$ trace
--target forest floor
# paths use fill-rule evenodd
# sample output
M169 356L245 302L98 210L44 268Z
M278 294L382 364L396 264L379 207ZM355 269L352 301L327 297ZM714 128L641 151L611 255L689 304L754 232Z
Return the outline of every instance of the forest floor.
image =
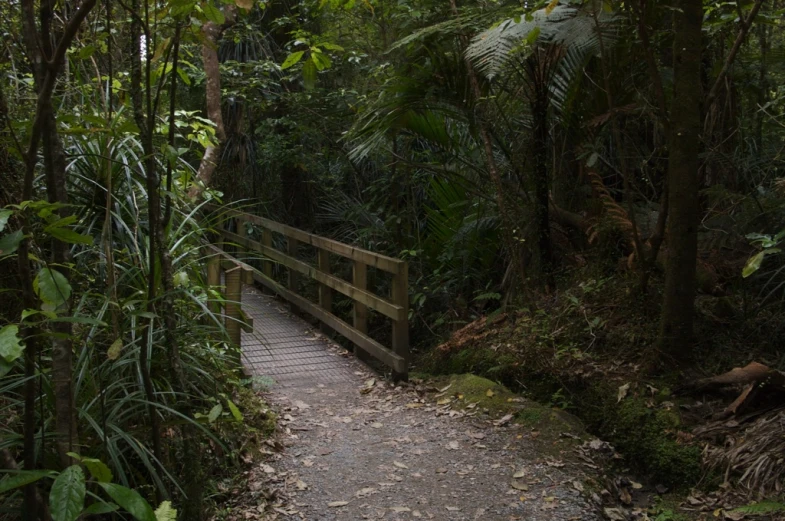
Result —
M597 510L586 497L592 465L568 456L585 440L573 433L570 423L537 417L539 426L552 424L558 427L550 430L511 421L513 415L493 406L503 402L517 409L542 407L520 401L502 387L482 378L457 379L439 389L423 382L395 385L383 380L351 356L346 363L346 377L339 382L273 390L265 397L279 412L279 449L249 473L247 490L240 493L242 506L229 518L248 519L362 520L373 519L491 520L599 520Z

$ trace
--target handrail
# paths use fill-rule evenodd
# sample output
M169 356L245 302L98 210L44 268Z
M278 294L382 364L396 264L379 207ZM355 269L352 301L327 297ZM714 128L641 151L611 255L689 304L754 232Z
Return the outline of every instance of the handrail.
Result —
M342 243L325 237L320 236L268 219L229 208L221 208L225 215L231 218L238 218L259 226L263 228L297 240L302 243L308 244L315 247L344 257L348 259L362 262L366 265L394 274L399 274L406 262L401 260Z
M409 348L408 315L408 264L404 261L345 244L258 216L236 210L211 206L224 216L237 221L236 233L223 229L219 230L222 240L239 247L260 253L265 258L261 270L253 269L253 279L317 319L349 340L363 352L376 358L392 368L394 380L405 380L408 376ZM392 347L387 347L368 336L368 312L369 308L387 317L392 321ZM367 269L368 265L392 274L392 283L389 297L375 294L367 288ZM353 300L353 313L351 325L332 313L332 291L337 291ZM352 260L352 283L330 273L330 253ZM297 279L301 274L319 283L319 303L315 304L297 293ZM317 267L295 257L300 243L309 245L317 249ZM285 287L272 278L272 261L288 269L288 281ZM247 238L244 221L262 228L261 242ZM283 252L273 248L272 233L278 233L286 237L287 251Z

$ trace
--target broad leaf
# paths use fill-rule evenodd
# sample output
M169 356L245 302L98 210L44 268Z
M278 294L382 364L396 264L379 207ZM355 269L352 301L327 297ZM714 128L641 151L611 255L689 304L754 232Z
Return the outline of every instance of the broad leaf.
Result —
M235 0L236 5L241 8L246 10L250 10L253 6L254 0Z
M94 458L83 458L82 462L87 468L93 478L100 482L111 482L113 478L112 472L111 471L106 464L99 460Z
M296 51L298 52L291 53L285 60L281 66L282 69L287 69L298 63L302 58L304 54L304 51Z
M223 407L220 403L216 405L210 410L210 411L208 415L208 421L211 423L215 422L219 416L220 416L223 411Z
M0 232L2 232L5 228L10 217L13 213L13 211L11 210L0 210Z
M75 521L79 516L83 508L86 490L84 473L79 465L72 465L64 470L55 480L51 490L49 498L51 515L53 521Z
M71 244L82 244L91 245L94 239L90 236L80 234L70 229L62 227L46 227L44 231L60 241Z
M227 399L227 404L233 417L234 417L236 421L240 422L243 421L243 416L238 407L229 399Z
M6 360L1 357L0 358L0 377L2 377L9 373L13 367L13 364L5 361Z
M777 248L771 248L766 250L761 251L749 259L743 269L742 274L743 278L747 278L759 270L766 255L770 254L779 253L781 250Z
M48 476L52 475L52 471L37 471L21 471L15 474L11 474L0 481L0 494L19 488Z
M22 230L18 230L10 234L3 236L0 240L0 257L14 253L18 248L24 237Z
M15 325L5 325L0 331L0 355L6 362L10 363L19 358L24 350L24 348L18 335L18 327Z
M117 484L100 482L98 483L115 502L139 521L157 521L152 508L146 500L136 491Z
M98 502L100 503L95 503L83 510L83 515L97 515L109 513L113 512L119 509L119 506L114 503L110 502Z
M305 63L302 70L304 85L307 89L311 89L315 86L317 77L317 68L312 59L308 59Z
M71 292L71 287L66 277L56 270L49 268L44 268L39 271L33 283L34 291L45 304L50 304L56 308L63 304L70 298Z
M224 15L221 10L216 7L210 2L204 2L202 5L202 10L205 16L208 20L217 24L222 25L225 21Z

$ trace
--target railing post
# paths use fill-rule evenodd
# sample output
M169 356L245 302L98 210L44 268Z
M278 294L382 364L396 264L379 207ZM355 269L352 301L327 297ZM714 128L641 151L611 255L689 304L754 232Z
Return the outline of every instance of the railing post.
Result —
M262 228L261 244L265 247L272 248L272 231L266 228ZM272 278L272 271L273 265L272 261L268 260L262 260L262 272L264 276L271 280ZM263 290L266 294L274 293L265 286ZM266 255L263 251L262 254L266 259Z
M241 331L242 325L241 306L242 268L238 266L225 272L226 293L225 326L229 337L231 341L237 348L239 353L241 353ZM241 365L241 356L236 362Z
M204 254L208 256L207 265L207 285L214 288L219 286L221 282L220 277L221 279L220 271L221 267L220 264L221 260L219 255L213 250L206 249ZM212 299L208 299L208 308L212 313L217 314L220 312L220 303Z
M402 380L404 381L408 380L409 348L409 338L408 315L409 306L408 295L408 263L403 263L400 267L400 271L393 275L391 291L391 299L393 303L403 308L402 318L399 320L393 320L392 329L392 343L393 351L404 359L404 367L393 370L393 380L398 381Z
M320 283L318 289L319 306L326 311L332 313L332 291L330 287ZM318 269L325 274L330 274L329 252L322 249L317 250ZM319 325L322 332L327 332L327 327L323 323Z
M355 300L353 302L353 327L363 334L367 334L368 328L368 307ZM367 265L362 262L355 260L353 263L353 285L359 289L367 290ZM370 358L365 351L360 348L354 347L355 356L362 360L367 360Z

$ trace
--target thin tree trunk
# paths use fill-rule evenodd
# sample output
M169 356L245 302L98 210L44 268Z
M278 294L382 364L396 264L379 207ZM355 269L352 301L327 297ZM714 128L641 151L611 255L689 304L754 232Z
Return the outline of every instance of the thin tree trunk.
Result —
M131 7L131 36L130 40L131 70L131 97L135 122L139 128L144 156L142 164L144 165L148 200L148 235L149 233L147 288L147 311L155 314L155 300L157 296L156 279L157 250L158 244L156 236L160 212L156 166L152 138L153 129L148 120L153 121L152 108L152 97L149 72L150 62L150 36L145 24L144 29L147 55L144 62L146 64L145 85L146 89L142 91L142 72L141 37L143 25L139 10L139 0L133 0ZM156 399L150 371L150 354L152 347L151 337L156 318L151 318L139 352L139 364L151 427L151 437L153 445L153 453L159 465L163 466L163 452L161 438L160 420L155 405ZM163 492L156 487L156 499L160 502L163 498ZM144 117L146 107L148 116Z
M231 5L224 5L223 10L225 21L223 25L219 25L213 22L207 22L202 27L202 33L204 40L202 47L202 59L206 77L205 88L207 115L216 127L215 133L216 143L206 148L196 175L195 183L190 189L188 195L193 199L198 198L206 187L209 187L220 157L221 148L226 138L226 134L221 109L221 91L220 64L217 50L219 41L225 29L234 24L236 17L236 8Z
M669 144L669 160L668 183L670 210L668 229L668 257L659 343L660 352L676 360L681 359L691 351L693 338L693 324L697 251L697 235L699 204L698 197L698 180L701 121L702 90L701 85L701 34L703 15L702 0L679 0L674 16L674 89L670 115L671 130Z
M65 63L65 54L83 21L95 5L96 0L85 0L67 22L57 46L53 46L52 22L53 18L53 5L51 0L41 1L39 9L40 33L35 20L35 8L33 0L23 0L21 5L24 36L28 54L30 58L37 92L37 106L28 149L24 157L26 165L24 200L33 198L33 180L39 144L43 141L45 174L49 202L67 205L65 159L57 130L52 98L56 80ZM71 327L70 323L62 322L55 325L52 358L52 375L55 405L55 428L58 452L61 465L66 466L71 462L66 452L71 451L76 443L76 423L73 397ZM37 302L32 291L32 276L29 263L29 248L25 240L19 255L19 268L25 293L29 292L33 297L26 296L24 300L32 300L30 308L37 309ZM65 267L69 260L69 249L66 243L53 238L52 251L52 262ZM29 350L25 365L27 373L34 370L35 360L40 348L34 340L35 347ZM67 207L63 206L56 211L64 218L67 213ZM25 218L24 230L29 234L29 223ZM26 428L35 427L27 424L31 420L25 413ZM34 386L29 386L26 391L35 393ZM26 396L26 409L29 404Z
M188 384L182 367L177 334L177 318L174 312L175 308L172 262L164 235L172 216L172 203L171 198L173 166L169 161L166 171L166 192L164 217L157 231L161 255L161 277L163 285L163 308L169 311L164 315L165 327L165 337L168 349L168 359L170 368L175 377L179 391L183 396L188 394ZM183 507L183 519L198 521L203 520L203 479L197 432L193 425L187 423L180 430L183 445L184 465L184 472L186 476L186 493L187 499ZM177 74L181 29L178 24L173 41L172 63L169 115L168 143L172 148L175 144L175 117L177 86ZM187 398L180 400L179 409L186 418L192 418L192 410Z

